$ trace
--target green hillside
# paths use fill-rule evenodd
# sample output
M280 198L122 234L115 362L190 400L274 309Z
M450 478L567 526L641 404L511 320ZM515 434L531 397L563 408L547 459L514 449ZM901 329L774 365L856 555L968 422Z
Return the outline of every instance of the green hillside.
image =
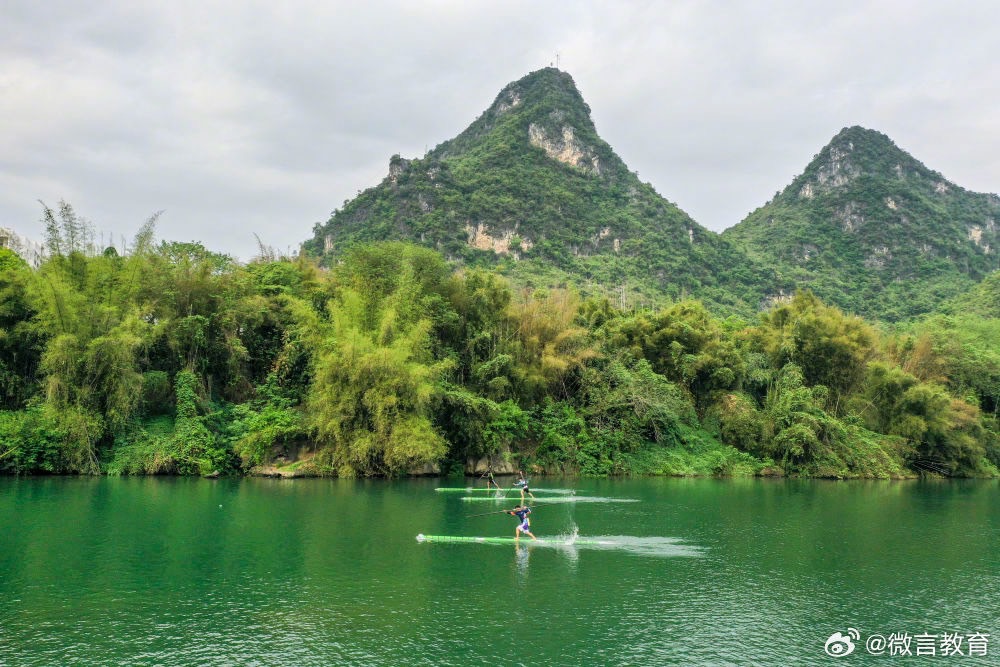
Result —
M325 224L317 225L305 250L327 262L359 243L401 239L437 249L453 262L494 267L521 285L545 287L572 284L586 294L613 295L617 303L656 304L696 295L718 310L755 313L774 286L774 277L714 233L704 228L638 178L597 134L588 108L569 74L547 67L505 87L490 107L463 132L418 159L391 158L387 178L338 209Z
M962 294L1000 265L998 253L1000 200L996 195L970 192L952 183L897 147L886 135L859 127L844 128L789 186L739 224L723 233L723 237L742 247L756 259L776 268L785 280L810 289L824 300L854 313L885 320L899 320L936 310L947 300Z
M1000 319L1000 271L996 271L964 293L958 295L943 305L940 310L945 313L970 315L988 319Z

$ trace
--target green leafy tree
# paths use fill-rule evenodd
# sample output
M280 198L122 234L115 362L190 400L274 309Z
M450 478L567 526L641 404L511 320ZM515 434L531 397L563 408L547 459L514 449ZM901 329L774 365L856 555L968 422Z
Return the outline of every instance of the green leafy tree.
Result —
M430 409L440 379L447 368L446 364L433 362L429 354L430 321L405 322L393 304L380 309L380 319L371 325L361 295L345 289L338 303L331 304L332 327L329 340L317 357L314 382L307 401L318 444L327 446L325 461L341 475L398 474L416 466L435 462L445 454L446 444L429 419Z
M0 248L0 409L18 409L23 407L31 396L37 391L39 367L45 343L45 333L37 324L37 314L29 300L28 289L33 276L27 264L13 252L5 248Z
M832 412L840 413L843 398L853 392L865 376L867 364L875 355L877 338L875 331L860 318L846 315L839 309L825 305L813 294L804 291L797 293L789 303L778 306L763 316L761 326L754 332L760 347L770 358L772 367L778 368L793 362L801 371L806 385L820 385L829 388Z
M640 313L620 318L608 324L611 345L629 350L634 357L646 359L654 370L687 390L702 409L708 406L716 393L734 388L743 374L744 362L737 349L735 340L701 303L694 301L684 301L654 314Z

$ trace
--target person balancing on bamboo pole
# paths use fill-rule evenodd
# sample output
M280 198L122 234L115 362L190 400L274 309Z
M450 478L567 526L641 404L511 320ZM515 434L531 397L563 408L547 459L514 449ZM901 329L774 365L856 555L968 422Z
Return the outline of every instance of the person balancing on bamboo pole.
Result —
M531 508L518 505L511 510L505 512L518 518L520 522L515 530L515 540L519 540L521 533L528 535L534 540L538 538L530 531L530 521L528 516L531 512Z
M502 491L499 485L495 480L491 462L488 466L486 471L482 473L481 477L486 479L487 486L487 490L494 488L498 491Z
M522 470L518 470L519 480L513 485L520 489L521 499L522 505L525 501L525 494L529 495L534 500L535 498L529 488L529 481Z

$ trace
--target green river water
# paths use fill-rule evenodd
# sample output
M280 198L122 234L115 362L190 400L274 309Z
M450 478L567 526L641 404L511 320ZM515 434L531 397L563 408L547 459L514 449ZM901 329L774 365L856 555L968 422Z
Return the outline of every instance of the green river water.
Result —
M1000 664L1000 483L993 481L848 482L754 479L533 480L539 489L531 526L539 537L558 538L562 544L485 544L418 542L416 535L513 536L515 519L499 513L473 516L513 505L434 491L436 487L465 485L460 479L392 481L128 478L0 478L0 665L649 665ZM858 630L852 654L831 658L823 650L834 631L849 637L849 627ZM865 646L872 636L895 634L897 650L909 635L909 657ZM943 634L960 634L962 655L941 655L951 645ZM576 494L542 495L545 486L576 490ZM923 647L934 646L936 657L917 656L919 634Z

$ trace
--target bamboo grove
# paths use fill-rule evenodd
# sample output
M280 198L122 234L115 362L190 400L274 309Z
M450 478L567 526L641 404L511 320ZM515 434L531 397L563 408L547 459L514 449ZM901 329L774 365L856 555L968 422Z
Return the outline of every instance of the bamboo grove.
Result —
M306 257L282 258L268 252L244 265L195 243L155 242L153 216L126 249L96 251L88 225L66 204L46 212L48 258L35 270L10 251L0 248L0 471L11 473L162 474L246 474L270 466L293 466L318 475L381 476L461 471L468 461L488 458L531 469L574 474L764 475L775 474L830 477L997 476L1000 463L1000 313L941 314L889 330L848 315L803 291L749 321L714 314L698 301L682 300L659 310L618 310L602 299L582 299L571 289L518 289L486 269L454 269L432 250L396 243L358 246L327 271Z

